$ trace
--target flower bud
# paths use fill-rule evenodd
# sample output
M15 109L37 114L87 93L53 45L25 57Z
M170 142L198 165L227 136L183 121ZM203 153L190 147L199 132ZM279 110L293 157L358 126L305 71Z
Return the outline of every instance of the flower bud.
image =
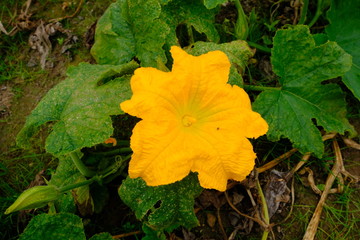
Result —
M53 201L57 199L61 196L61 193L57 187L52 185L48 185L46 186L36 186L32 188L25 190L10 207L6 209L5 214L8 214L17 211L29 209L39 208L45 206L48 202Z

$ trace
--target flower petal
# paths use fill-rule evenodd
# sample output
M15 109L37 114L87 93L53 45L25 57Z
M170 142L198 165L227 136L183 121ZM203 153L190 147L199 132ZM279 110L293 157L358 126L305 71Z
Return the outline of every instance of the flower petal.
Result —
M249 97L245 91L237 86L232 86L228 85L218 89L212 93L209 90L208 94L212 95L211 101L201 101L201 109L205 109L200 115L201 121L208 123L207 128L219 128L225 130L237 129L239 136L244 136L248 138L256 138L266 133L268 129L268 125L261 115L252 111Z
M240 181L244 180L254 168L256 155L253 151L252 145L246 138L237 136L235 128L232 132L219 130L217 134L203 132L203 139L206 139L207 144L203 141L204 151L208 151L208 155L201 158L196 159L192 168L191 171L198 172L199 176L200 185L205 188L216 189L220 191L225 191L226 189L228 179L232 179Z
M193 82L200 82L200 84L205 84L205 83L209 86L216 84L227 84L230 68L230 63L228 58L226 54L220 51L212 51L202 55L198 56L193 56L187 53L183 50L177 46L173 46L170 51L174 60L172 71L175 75ZM181 77L183 76L186 78Z
M138 68L131 79L131 86L133 94L132 99L125 101L120 104L121 109L125 112L136 117L144 119L149 118L154 119L158 118L163 115L164 112L169 113L166 116L177 111L178 107L178 100L173 97L168 91L164 91L163 88L168 88L169 82L171 82L172 74L170 73L160 71L154 68Z
M129 166L129 176L132 178L142 177L149 186L154 186L168 184L181 180L189 174L195 154L188 147L186 136L178 127L177 125L171 122L158 122L158 123L142 120L135 126L131 140L131 146L133 153Z

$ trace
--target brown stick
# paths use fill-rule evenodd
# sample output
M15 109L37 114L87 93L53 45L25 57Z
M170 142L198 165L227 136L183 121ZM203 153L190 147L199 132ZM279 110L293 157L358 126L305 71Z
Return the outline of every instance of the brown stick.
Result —
M283 154L277 158L258 168L255 170L259 173L261 173L272 168L281 162L285 159L289 157L293 154L299 150L295 148L294 148L289 151Z
M342 160L342 158L339 146L336 140L333 141L333 146L336 158L336 161L331 171L328 176L323 193L322 194L318 204L316 208L312 218L308 226L305 234L303 238L303 240L313 240L317 231L318 226L322 211L324 205L327 197L334 181L341 170Z
M135 235L140 234L143 232L141 231L136 231L134 232L126 233L118 235L112 236L113 239L117 239L121 238Z

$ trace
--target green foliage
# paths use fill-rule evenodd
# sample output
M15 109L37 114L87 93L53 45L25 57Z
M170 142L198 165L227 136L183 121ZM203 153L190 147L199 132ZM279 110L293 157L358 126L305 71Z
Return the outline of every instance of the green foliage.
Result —
M67 239L82 240L86 239L83 229L83 224L81 218L73 214L67 213L60 213L58 214L41 214L34 217L30 222L19 239L22 240L37 240L41 239L62 240Z
M26 124L20 132L17 138L17 143L21 146L27 146L31 137L38 131L40 126L48 122L55 122L49 135L46 141L46 151L57 156L63 155L80 149L84 147L90 147L106 140L113 133L112 122L110 116L123 113L117 104L129 98L131 94L129 83L129 77L125 75L133 72L138 64L131 62L126 64L117 66L107 65L92 65L85 63L79 64L79 66L69 68L68 73L68 78L49 91L27 119Z
M165 46L178 45L176 33L176 28L181 24L186 24L195 28L199 33L203 33L211 40L217 42L220 38L214 25L215 11L206 9L200 0L173 1L147 0L119 0L110 6L99 21L97 27L95 37L95 43L91 51L92 54L99 64L123 64L135 57L139 59L142 67L155 67L164 66L167 61L164 48Z
M360 54L359 50L360 42L360 31L358 27L356 27L360 25L360 1L356 0L340 1L342 0L332 0L331 8L327 15L330 23L326 28L326 32L330 40L335 41L348 53L352 55L353 59L353 63L350 71L345 74L343 78L343 81L349 89L353 92L354 96L360 100Z
M318 157L322 156L324 149L320 132L311 120L316 119L317 125L321 126L328 132L336 131L343 134L346 131L354 132L353 128L346 118L346 105L343 94L338 85L334 84L322 84L323 81L343 75L351 67L351 56L345 52L334 42L328 42L320 46L316 46L307 26L297 26L292 29L284 30L279 30L274 38L274 44L271 61L273 66L273 71L280 77L279 82L281 87L279 89L267 90L261 93L257 98L253 106L255 111L257 111L265 118L269 125L269 129L267 136L274 141L283 136L287 137L294 143L294 147L299 148L302 153L312 152Z
M172 1L167 5L163 7L162 12L161 18L169 25L170 31L167 42L168 45L178 45L177 42L176 29L179 25L184 24L189 28L193 27L197 32L205 34L208 40L217 43L220 39L219 35L216 29L214 24L216 12L215 9L208 10L203 4L202 1L196 0L184 0L182 1ZM190 39L194 36L191 36L191 29L189 38L190 36L189 42L196 40L194 39Z
M96 41L91 51L94 57L99 64L122 64L130 61L133 57L137 56L141 62L141 66L157 66L157 61L166 62L166 57L162 47L165 43L166 36L169 31L168 27L159 17L161 11L161 7L158 0L130 0L119 0L110 6L103 16L99 21L95 37Z
M194 212L194 198L200 194L202 190L197 179L197 175L192 173L187 177L182 180L172 184L155 187L151 187L146 185L145 181L140 178L133 179L127 178L121 185L119 189L119 194L122 200L134 211L137 218L145 223L152 229L158 231L171 231L179 226L183 226L187 228L191 228L199 224Z
M238 40L238 41L229 42L229 43L218 44L210 42L197 42L192 45L188 50L189 53L196 56L207 53L207 52L212 51L219 50L224 52L228 57L231 63L230 73L229 78L229 83L233 85L234 84L241 86L243 86L242 74L244 71L248 60L255 54L249 47L245 41Z

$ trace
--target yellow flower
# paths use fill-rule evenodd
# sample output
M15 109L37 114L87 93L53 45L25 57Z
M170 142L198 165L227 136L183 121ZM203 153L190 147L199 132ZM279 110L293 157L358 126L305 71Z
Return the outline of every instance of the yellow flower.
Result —
M172 47L171 52L174 62L171 72L163 72L153 68L140 68L136 70L131 80L132 98L120 104L123 111L142 119L135 127L131 139L131 146L133 153L129 166L129 176L133 178L142 177L149 186L155 186L173 183L182 179L188 175L190 171L197 172L201 186L205 188L212 188L221 191L226 191L227 179L242 180L254 169L254 161L256 157L251 144L247 138L256 138L266 133L268 126L264 119L257 113L252 111L249 97L243 89L227 84L230 66L227 55L220 51L215 51L196 57L188 54L179 47Z

